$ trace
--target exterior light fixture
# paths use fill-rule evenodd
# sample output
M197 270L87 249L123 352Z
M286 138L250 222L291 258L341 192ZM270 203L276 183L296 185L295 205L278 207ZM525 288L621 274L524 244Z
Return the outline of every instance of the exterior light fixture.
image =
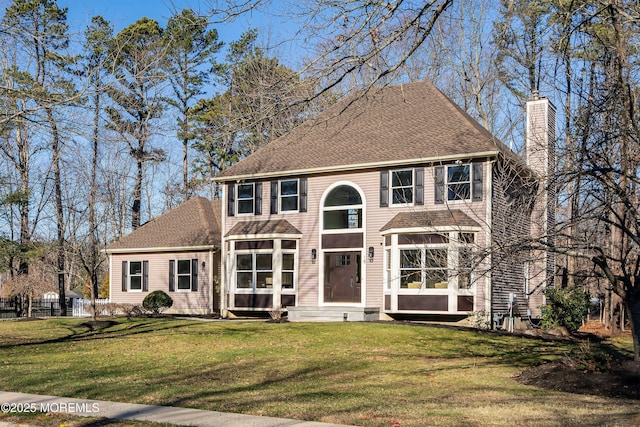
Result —
M372 246L371 245L368 249L368 254L369 262L373 262L374 256L374 247Z
M317 251L316 249L312 249L311 252L311 260L312 264L315 264L317 256Z

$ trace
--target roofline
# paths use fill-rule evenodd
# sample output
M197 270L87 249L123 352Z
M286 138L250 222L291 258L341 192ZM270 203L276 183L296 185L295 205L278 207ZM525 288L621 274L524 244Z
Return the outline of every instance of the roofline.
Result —
M446 226L430 226L418 227L396 228L392 228L379 231L382 236L393 234L416 234L448 232L455 231L460 231L479 232L482 230L482 226L459 225L448 225Z
M273 239L296 240L301 240L301 234L281 233L269 233L267 234L237 234L224 236L224 239L229 240L244 240L248 239L265 240Z
M304 169L261 173L215 177L211 181L220 182L231 181L288 176L307 175L319 173L339 172L378 168L383 167L392 167L418 163L431 163L452 161L462 158L493 157L500 154L500 151L497 147L495 151L489 151L473 153L467 153L455 155L400 160L360 164L331 166L318 168Z
M214 245L202 245L200 246L193 246L171 247L162 247L140 248L107 249L101 251L107 254L126 254L139 253L162 252L182 252L197 251L212 250L214 251L220 247Z

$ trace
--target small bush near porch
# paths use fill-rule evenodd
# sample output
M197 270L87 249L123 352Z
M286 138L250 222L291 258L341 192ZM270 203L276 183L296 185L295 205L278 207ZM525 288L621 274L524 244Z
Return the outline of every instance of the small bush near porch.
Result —
M103 330L90 330L81 326L81 319L55 319L27 322L10 321L0 323L0 346L3 356L0 371L3 390L83 398L178 406L365 426L457 426L461 425L524 426L573 426L610 424L629 425L640 422L637 400L545 390L521 384L514 379L520 372L538 364L558 360L584 350L584 344L447 328L393 323L328 323L206 322L168 318L119 319ZM631 355L631 337L590 346L611 354Z

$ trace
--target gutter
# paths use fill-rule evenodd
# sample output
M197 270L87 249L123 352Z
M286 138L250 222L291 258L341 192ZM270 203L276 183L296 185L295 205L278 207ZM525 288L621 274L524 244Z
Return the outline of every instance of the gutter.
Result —
M475 153L466 153L463 155L440 156L434 157L387 161L372 163L330 166L315 168L298 169L286 171L277 171L213 177L211 181L218 182L251 180L265 178L294 176L351 171L403 166L405 167L411 164L432 163L439 163L452 162L464 158L494 157L500 154L500 150Z

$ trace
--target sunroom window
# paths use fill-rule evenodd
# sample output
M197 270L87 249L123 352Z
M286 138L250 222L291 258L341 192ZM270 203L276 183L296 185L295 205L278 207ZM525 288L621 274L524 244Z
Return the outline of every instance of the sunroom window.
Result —
M282 270L281 281L283 289L294 289L295 265L295 253L283 253L282 258Z
M271 253L245 253L236 255L236 287L240 289L251 289L272 288L273 284L273 266Z
M418 249L404 249L400 250L400 288L405 289L446 289L448 286L448 260L447 249L420 248Z

